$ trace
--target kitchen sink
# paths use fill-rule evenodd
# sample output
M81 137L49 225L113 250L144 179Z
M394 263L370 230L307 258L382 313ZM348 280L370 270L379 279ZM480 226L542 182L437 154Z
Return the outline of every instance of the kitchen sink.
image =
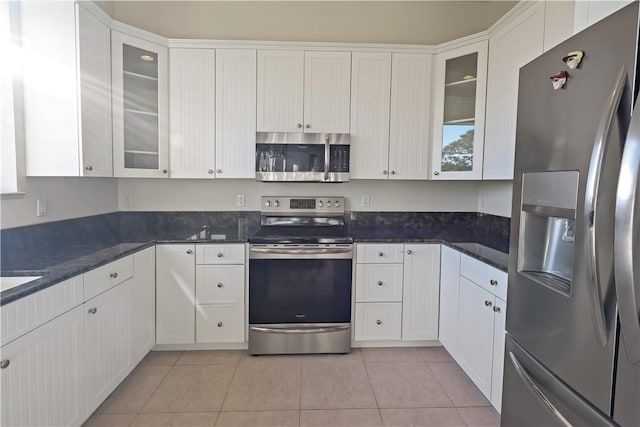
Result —
M0 277L0 291L4 291L38 279L43 276L9 276L5 277Z

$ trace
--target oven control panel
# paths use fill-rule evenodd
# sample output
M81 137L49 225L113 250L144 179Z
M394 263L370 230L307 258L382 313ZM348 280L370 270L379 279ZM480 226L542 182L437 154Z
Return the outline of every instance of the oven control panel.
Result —
M344 197L298 197L276 196L262 196L261 210L263 213L298 214L324 214L328 213L335 214L344 214Z

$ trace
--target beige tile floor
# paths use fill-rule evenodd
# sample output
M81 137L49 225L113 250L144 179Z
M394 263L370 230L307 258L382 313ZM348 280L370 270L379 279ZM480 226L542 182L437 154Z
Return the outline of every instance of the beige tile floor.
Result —
M251 356L245 351L215 351L151 352L89 419L85 426L347 426L499 426L499 415L442 347L427 348L387 348L353 349L349 355Z

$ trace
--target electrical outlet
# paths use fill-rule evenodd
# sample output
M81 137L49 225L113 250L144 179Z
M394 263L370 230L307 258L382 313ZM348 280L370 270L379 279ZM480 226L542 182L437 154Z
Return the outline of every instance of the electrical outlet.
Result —
M369 207L370 205L370 195L362 195L361 200L361 204L360 202L361 207Z
M47 215L47 200L38 198L36 202L37 206L37 212L36 212L38 217L43 217Z
M240 193L236 195L236 203L237 207L244 207L245 205L245 195L242 193Z
M130 194L126 194L124 197L124 206L127 207L133 207L134 203L133 200L133 196Z

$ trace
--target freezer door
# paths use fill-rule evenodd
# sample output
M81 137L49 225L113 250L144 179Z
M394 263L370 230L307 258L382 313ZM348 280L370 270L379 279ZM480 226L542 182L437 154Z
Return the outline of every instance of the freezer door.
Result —
M532 357L507 334L506 342L503 397L503 405L501 417L501 426L508 426L537 427L542 426L552 427L557 426L611 426L615 425L611 420L583 399Z
M631 113L633 86L636 73L636 46L638 35L638 3L635 2L550 50L521 69L518 108L514 186L510 249L507 331L537 360L578 393L606 414L611 414L613 394L614 360L617 332L614 269L614 223L616 191L624 143ZM523 189L529 183L544 181L548 176L551 182L547 186L553 194L575 189L575 204L566 206L547 195L528 198ZM579 68L569 70L561 59L573 51L584 51L584 56ZM554 90L550 78L560 71L567 71L569 76L563 89ZM543 173L543 178L530 179Z

